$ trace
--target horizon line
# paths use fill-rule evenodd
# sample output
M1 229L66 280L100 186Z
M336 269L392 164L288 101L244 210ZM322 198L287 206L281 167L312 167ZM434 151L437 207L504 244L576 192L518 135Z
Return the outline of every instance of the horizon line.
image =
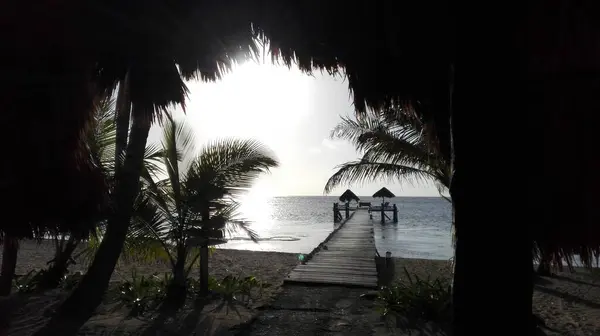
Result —
M303 194L305 195L273 195L269 197L338 197L340 196L332 195L309 195ZM395 198L442 198L441 196L437 195L399 195L394 197ZM374 197L371 195L372 196L366 195L356 195L359 197Z

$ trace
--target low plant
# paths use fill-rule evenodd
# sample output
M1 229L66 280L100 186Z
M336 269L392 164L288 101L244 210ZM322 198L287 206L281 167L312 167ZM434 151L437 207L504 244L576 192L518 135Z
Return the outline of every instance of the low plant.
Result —
M252 301L262 298L263 290L270 287L271 285L265 282L261 282L253 276L249 276L244 278L228 275L222 280L216 283L214 291L221 299L221 303L216 308L216 310L226 309L226 314L228 314L230 309L240 315L239 311L237 309L237 305L249 306Z
M30 270L27 274L19 276L15 276L13 281L13 285L18 293L24 294L28 293L32 293L36 291L40 282L48 270L43 269L41 270Z
M422 279L415 275L410 275L406 268L404 268L405 279L396 283L391 286L382 288L379 292L377 299L378 309L382 316L389 322L395 320L396 326L408 330L422 327L424 323L431 321L444 330L448 328L451 321L451 288L449 280L445 278L441 278L431 279L430 277Z
M71 274L66 274L61 280L59 287L62 289L69 291L75 288L79 283L83 277L83 273L80 271L78 271Z
M166 290L173 279L172 273L166 273L162 276L156 273L149 277L139 276L133 271L131 278L121 283L110 295L107 303L115 305L114 310L125 308L129 310L128 317L143 317L156 310L166 297ZM236 305L248 306L252 301L261 298L264 290L272 285L261 282L253 276L242 278L230 275L219 281L213 277L209 277L209 289L213 295L221 300L219 305L214 309L219 311L225 308L228 315L230 309L240 315ZM199 281L193 278L188 278L186 283L189 295L198 296Z
M148 277L140 276L133 270L131 279L126 280L117 287L108 303L116 303L114 309L117 310L124 307L129 310L128 317L141 317L155 310L162 302L165 297L165 292L166 286L170 281L168 275L160 277L156 274Z
M192 296L198 296L200 291L200 283L198 279L196 278L188 278L187 281L188 294ZM213 276L209 276L208 279L208 288L210 293L216 294L216 290L219 285L219 281L215 278Z

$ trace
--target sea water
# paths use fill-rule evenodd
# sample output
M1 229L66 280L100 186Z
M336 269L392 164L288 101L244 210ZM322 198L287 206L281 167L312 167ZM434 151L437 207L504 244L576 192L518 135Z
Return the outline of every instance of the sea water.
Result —
M337 201L337 197L317 196L254 198L249 196L243 200L240 216L250 222L249 226L260 236L258 243L251 242L248 237L240 232L234 235L223 248L300 253L308 253L324 240L335 227L333 219L333 203ZM388 221L384 224L380 223L378 214L374 215L373 224L377 250L382 255L389 251L396 257L446 260L452 257L451 218L451 204L443 198L435 197L397 197L386 201L398 206L398 224ZM370 197L360 197L362 202L381 203L381 199L374 199Z

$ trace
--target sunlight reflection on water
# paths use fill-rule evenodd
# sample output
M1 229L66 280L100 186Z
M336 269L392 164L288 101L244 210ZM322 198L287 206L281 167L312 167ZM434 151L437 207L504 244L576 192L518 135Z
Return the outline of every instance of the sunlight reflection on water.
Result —
M265 251L275 251L295 253L309 253L334 229L331 206L336 197L269 197L259 194L245 199L241 208L241 215L252 222L250 227L260 235L259 243L254 243L241 233L236 234L223 248ZM452 255L450 228L450 206L446 201L436 198L399 198L394 199L400 211L398 224L384 224L374 223L376 245L380 253L390 252L398 257L437 259L449 259Z

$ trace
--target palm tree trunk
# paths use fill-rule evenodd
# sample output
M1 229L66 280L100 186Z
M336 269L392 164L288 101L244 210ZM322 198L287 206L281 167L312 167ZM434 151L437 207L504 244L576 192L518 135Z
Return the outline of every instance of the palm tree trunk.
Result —
M165 312L170 310L175 311L182 307L185 301L187 295L186 278L185 268L187 253L184 245L177 248L177 260L173 269L173 278L172 282L169 286L165 303L163 306Z
M209 251L208 246L204 245L200 247L200 292L200 296L204 297L208 295L209 287L209 273L208 269L209 259L208 261L209 255Z
M121 163L120 159L122 155L127 147L127 137L129 128L130 120L131 103L128 90L129 88L129 75L127 74L124 80L120 82L115 109L116 107L116 122L115 120L116 128L115 151L115 174L120 174Z
M494 335L533 335L532 297L532 251L531 226L534 214L529 207L531 190L530 176L522 171L537 171L535 154L540 150L532 146L529 114L525 93L527 88L522 65L522 51L517 30L522 18L513 18L491 23L488 17L467 15L469 8L464 2L465 8L456 8L457 12L466 14L457 18L455 80L452 100L451 129L453 159L452 163L453 173L450 191L455 209L456 246L453 291L453 336L487 334L492 327ZM474 117L484 106L486 115L494 117L479 125L473 125ZM497 267L510 260L511 271L507 272L482 264L482 260ZM514 127L514 119L508 118L507 111L513 116L519 115L519 128ZM487 64L494 64L493 75L482 70ZM499 157L519 165L499 165ZM482 28L488 35L484 42L479 38ZM490 193L490 176L494 177L495 189ZM518 129L520 133L509 135L507 131ZM486 144L483 149L477 142Z
M69 261L79 242L72 236L68 240L66 244L60 244L58 251L53 264L45 275L40 284L40 289L49 289L56 288L60 283L61 278L67 273ZM62 245L65 245L63 250Z
M11 293L13 279L14 279L17 262L19 243L17 238L6 235L4 238L3 247L2 264L0 274L0 296L7 296Z
M57 314L40 330L36 332L35 336L50 335L58 335L69 336L76 335L81 326L90 318L101 301L120 255L123 247L130 223L134 201L139 191L139 180L143 162L145 147L151 123L145 111L138 111L134 110L132 127L122 173L118 179L114 194L115 202L115 210L107 222L105 234L93 261L80 284L60 307Z
M550 276L551 274L551 269L552 255L543 250L539 253L541 253L541 257L540 262L537 269L537 275L542 276Z

